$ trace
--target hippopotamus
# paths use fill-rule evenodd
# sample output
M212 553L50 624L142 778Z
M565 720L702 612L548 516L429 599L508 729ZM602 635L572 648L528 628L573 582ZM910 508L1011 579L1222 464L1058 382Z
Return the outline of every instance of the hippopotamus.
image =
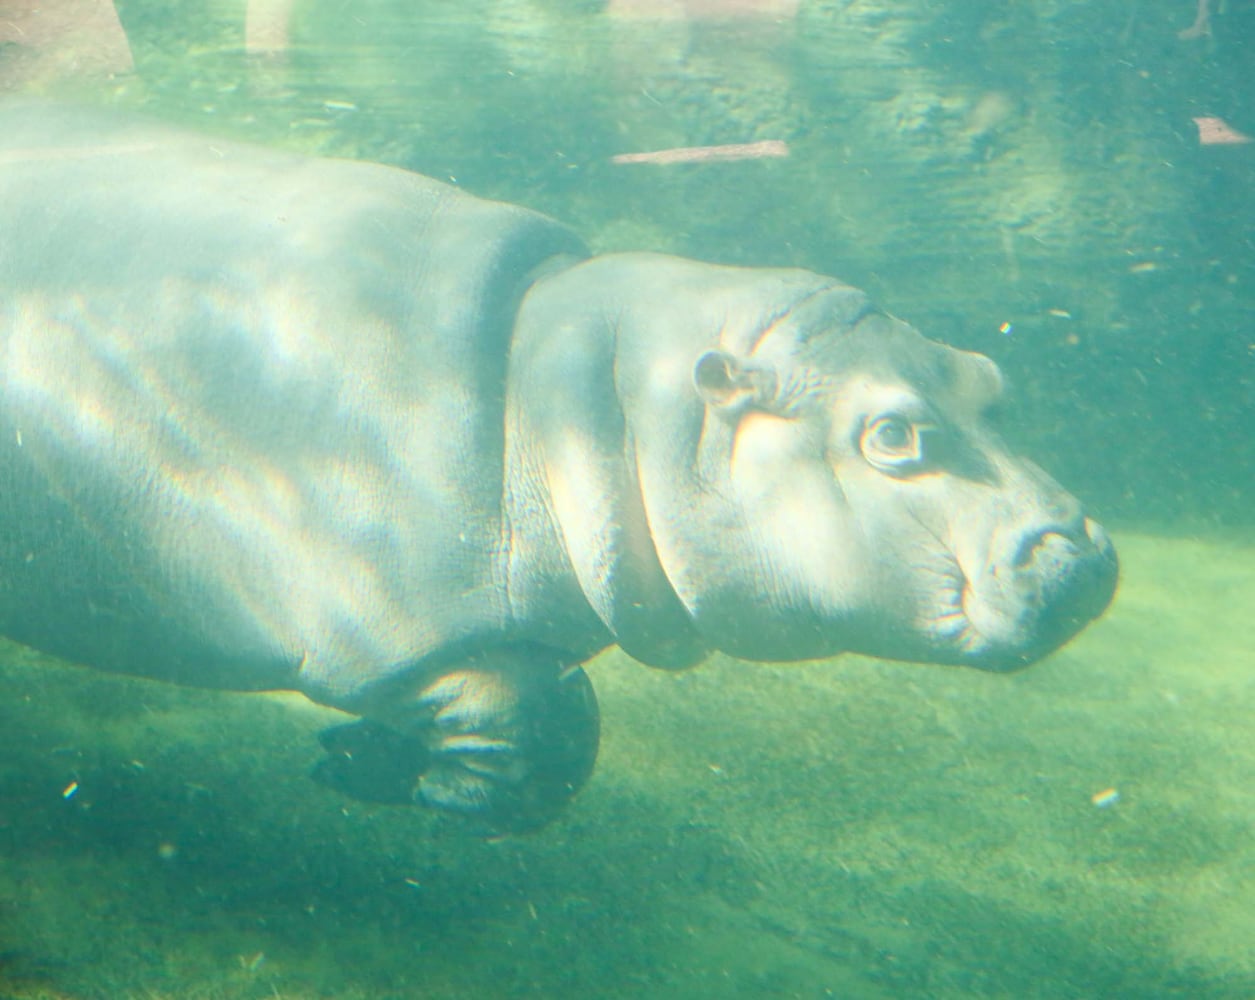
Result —
M359 799L426 804L506 833L547 823L591 774L600 733L597 703L582 664L611 645L651 667L685 669L716 651L757 662L825 658L847 651L900 660L1015 671L1059 647L1108 606L1118 575L1112 542L1073 496L1003 443L986 416L1004 390L992 360L929 340L837 279L793 268L723 266L644 251L594 255L568 227L524 208L486 200L396 167L258 148L91 109L17 102L0 111L0 633L83 666L226 690L291 690L357 717L323 734L319 780Z

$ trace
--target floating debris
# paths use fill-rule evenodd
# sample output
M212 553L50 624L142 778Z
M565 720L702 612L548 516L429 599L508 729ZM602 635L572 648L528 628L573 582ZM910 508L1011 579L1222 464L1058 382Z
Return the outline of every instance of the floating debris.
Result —
M633 164L640 163L663 164L698 162L723 162L747 159L787 157L790 149L783 140L765 140L760 142L690 147L679 147L653 151L618 154L611 157L611 162L617 164Z
M1221 118L1213 116L1203 116L1192 118L1198 129L1200 145L1232 145L1253 143L1255 139L1233 128Z
M1120 793L1116 788L1112 787L1095 793L1091 797L1091 801L1094 806L1100 808L1108 808L1113 806L1119 802L1120 798Z
M261 968L265 961L266 956L264 952L258 952L250 956L242 955L238 957L241 968L248 973L255 973Z

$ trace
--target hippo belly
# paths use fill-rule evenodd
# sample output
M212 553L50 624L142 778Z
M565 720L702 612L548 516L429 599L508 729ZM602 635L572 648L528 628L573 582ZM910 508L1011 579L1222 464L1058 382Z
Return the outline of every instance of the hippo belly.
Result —
M716 649L760 661L824 657L845 651L994 670L1019 669L1060 646L1108 605L1118 573L1111 542L1073 497L1030 462L1009 452L984 416L1003 389L993 362L928 340L837 280L797 269L729 268L645 252L592 257L564 226L521 208L479 200L440 183L386 166L304 157L213 140L138 121L46 105L0 106L0 404L0 630L21 642L91 666L214 687L291 688L362 717L325 735L320 780L358 798L434 805L510 831L545 823L591 773L599 735L596 701L579 663L612 643L651 666L686 668Z

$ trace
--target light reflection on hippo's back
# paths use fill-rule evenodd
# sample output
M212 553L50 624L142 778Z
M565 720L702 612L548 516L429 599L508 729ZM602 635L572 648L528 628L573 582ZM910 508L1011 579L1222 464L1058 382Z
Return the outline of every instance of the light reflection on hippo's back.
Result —
M588 777L597 751L599 712L581 662L611 644L656 667L688 667L716 649L751 659L782 660L857 652L1008 670L1055 649L1108 604L1117 568L1108 539L1046 474L1008 452L983 417L1001 384L992 362L929 341L835 279L799 270L724 267L644 252L591 257L578 237L552 220L389 167L310 158L207 139L143 122L43 104L0 107L0 231L0 301L22 304L0 313L0 440L15 442L0 462L7 531L0 533L0 630L23 643L100 668L230 689L289 688L362 717L325 735L321 780L362 799L430 804L512 830L546 822Z

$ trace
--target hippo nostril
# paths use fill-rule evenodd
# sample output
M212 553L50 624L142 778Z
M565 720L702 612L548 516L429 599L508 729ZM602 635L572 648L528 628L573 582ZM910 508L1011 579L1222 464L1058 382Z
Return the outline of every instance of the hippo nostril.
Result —
M1018 569L1025 568L1035 560L1040 549L1049 543L1051 539L1064 537L1060 531L1048 529L1025 533L1021 538L1010 561L1012 567Z
M1101 548L1106 542L1106 535L1097 523L1077 512L1075 518L1070 517L1060 520L1051 520L1025 532L1020 536L1009 562L1010 567L1023 569L1029 566L1046 552L1061 555L1076 555L1095 546Z

